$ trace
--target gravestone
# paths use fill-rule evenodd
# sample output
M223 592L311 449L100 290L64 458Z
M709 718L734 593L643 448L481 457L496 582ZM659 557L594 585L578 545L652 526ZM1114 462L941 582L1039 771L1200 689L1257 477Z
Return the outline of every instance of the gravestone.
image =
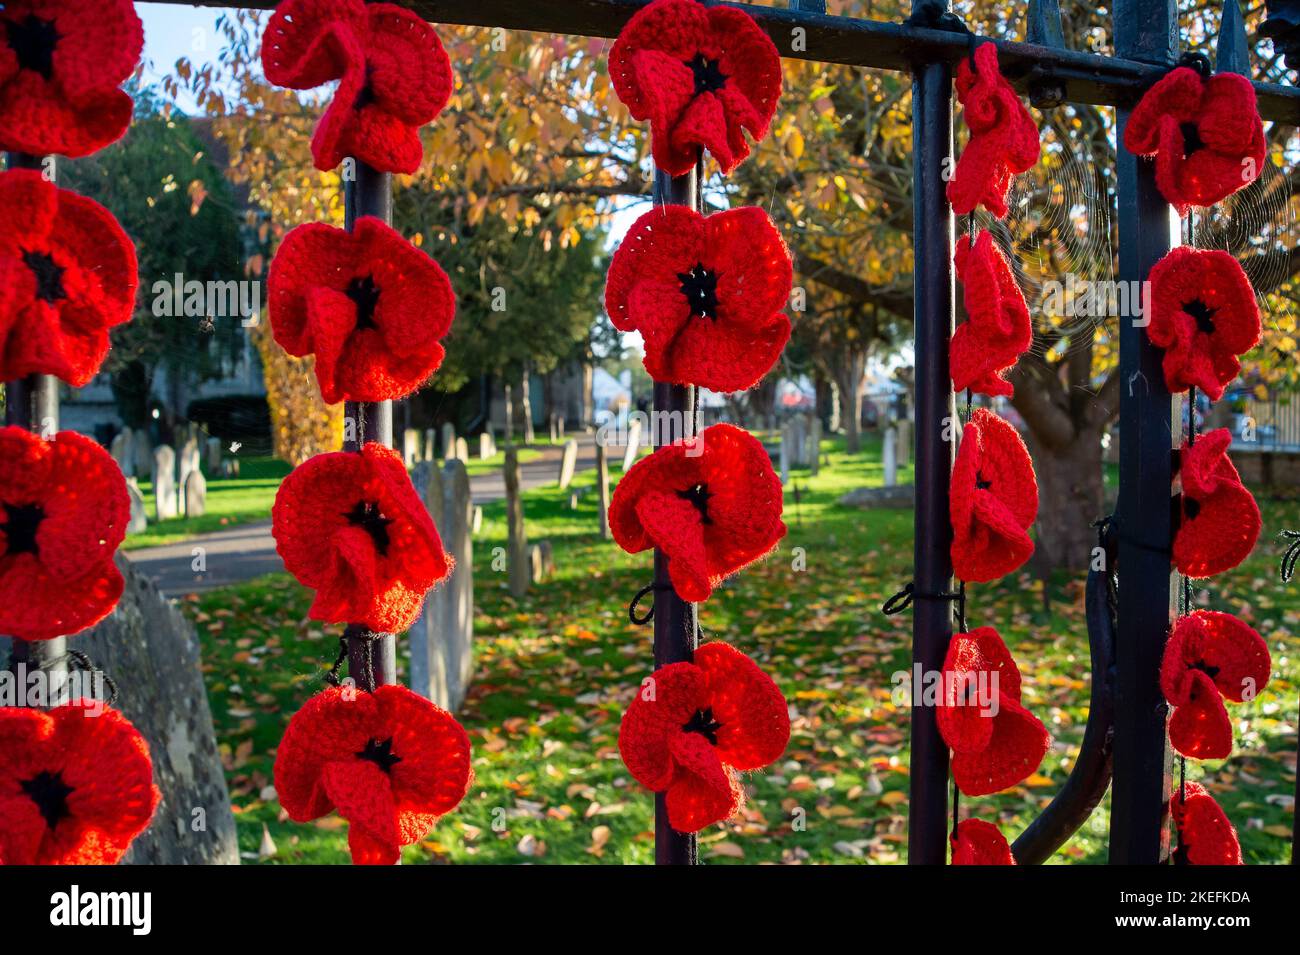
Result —
M556 443L560 438L560 432L558 426L556 414L552 413L548 418L550 440L552 444Z
M508 540L507 549L508 581L510 593L517 599L526 595L529 585L528 550L521 493L521 479L517 451L512 444L505 450L504 474L507 508L507 530Z
M125 427L112 440L110 447L110 453L125 477L130 478L135 476L135 460L133 436L131 429Z
M216 476L221 473L222 457L222 443L220 439L215 437L210 437L205 441L206 453L206 461L208 473Z
M898 435L896 453L899 468L906 467L909 463L912 444L912 421L907 418L902 418L897 423Z
M485 431L479 435L479 460L485 460L494 456L496 452L493 436L490 431Z
M183 506L185 502L183 496L185 489L188 485L188 479L191 473L201 470L201 457L197 440L192 436L185 441L180 455L179 470L179 481L177 489L182 497L178 506Z
M893 487L897 485L897 451L898 431L893 427L888 427L884 433L883 456L884 486Z
M455 454L455 445L456 433L454 425L450 422L446 422L442 425L441 432L441 449L444 460L452 459Z
M779 439L779 474L781 485L789 484L792 450L792 436L790 423L788 420L782 427Z
M572 482L576 470L578 450L578 445L576 439L568 439L565 443L562 455L558 480L558 485L561 490L567 489Z
M156 514L158 521L177 517L177 497L175 481L175 453L169 445L160 445L153 453L152 484L155 500Z
M147 528L146 505L136 477L127 477L126 482L130 504L129 518L127 532L136 534L144 532Z
M555 569L552 544L548 539L529 546L528 562L530 582L535 584L543 582L554 575Z
M627 436L627 442L622 465L622 469L625 474L636 461L641 437L641 418L638 416L631 419L628 425Z
M483 508L479 505L474 505L472 512L471 529L472 534L476 535L479 534L482 528L483 514Z
M403 461L408 469L413 468L421 459L420 445L420 435L416 429L406 428L403 432Z
M116 705L148 741L156 781L163 798L149 827L134 842L122 861L128 864L239 864L235 824L201 669L199 641L192 626L143 574L137 573L121 554L116 561L126 581L123 595L115 611L98 625L77 636L75 646L119 685L120 695Z
M818 475L821 461L822 423L820 417L814 417L810 423L809 444L809 454L808 459L812 477Z
M135 476L141 478L152 473L153 461L153 446L147 429L132 429L132 449L134 458L133 471Z
M789 430L791 449L789 459L791 466L803 466L807 464L805 447L806 443L806 421L802 415L794 415L789 420L787 426Z
M456 454L456 459L462 462L468 462L469 458L468 443L465 437L457 437L455 442Z
M609 473L607 449L602 442L597 442L596 450L597 482L599 501L599 516L600 532L602 539L611 539L611 534L608 515L610 500Z
M437 433L435 428L427 428L424 433L423 450L423 460L428 461L436 460L436 449Z
M185 504L185 513L187 517L195 517L202 516L206 511L206 480L200 468L189 472L184 488Z

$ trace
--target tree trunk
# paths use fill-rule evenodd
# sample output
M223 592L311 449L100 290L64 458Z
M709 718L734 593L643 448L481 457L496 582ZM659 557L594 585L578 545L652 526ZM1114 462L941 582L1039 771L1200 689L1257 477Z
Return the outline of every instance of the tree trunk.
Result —
M861 421L863 402L861 387L866 368L867 358L867 351L845 349L836 360L833 371L840 394L844 414L845 450L849 453L857 453L861 448Z
M503 438L506 445L513 444L514 428L514 413L513 386L507 381L504 385L504 431Z
M1026 436L1039 486L1039 508L1037 520L1035 564L1044 574L1054 569L1065 569L1079 573L1087 572L1093 548L1096 544L1096 532L1090 524L1103 515L1102 453L1099 429L1088 428L1080 431L1072 442L1061 448L1051 446L1037 438L1031 430Z
M520 374L520 398L519 405L521 416L523 442L526 446L533 444L535 439L531 399L531 371L526 364Z

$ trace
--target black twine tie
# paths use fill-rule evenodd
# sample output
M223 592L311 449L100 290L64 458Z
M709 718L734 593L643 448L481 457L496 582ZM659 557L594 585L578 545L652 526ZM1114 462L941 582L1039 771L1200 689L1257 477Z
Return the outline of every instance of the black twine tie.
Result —
M645 597L655 591L669 591L673 588L668 584L652 583L640 589L633 597L628 608L629 619L634 625L643 626L650 623L654 617L655 607L652 600L648 609L643 615L638 615L637 610L640 603Z
M1283 555L1280 567L1280 576L1283 583L1290 583L1294 576L1297 563L1300 559L1300 531L1283 529L1280 536L1291 541Z

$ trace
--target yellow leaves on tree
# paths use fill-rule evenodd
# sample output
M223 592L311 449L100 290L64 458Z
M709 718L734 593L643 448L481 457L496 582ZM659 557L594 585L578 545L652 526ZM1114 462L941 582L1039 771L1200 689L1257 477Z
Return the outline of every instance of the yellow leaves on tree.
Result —
M262 323L251 329L251 337L260 354L270 410L274 452L275 456L295 466L318 453L336 450L341 447L343 432L343 404L326 405L321 398L314 372L314 357L301 359L290 356L275 342L268 323Z

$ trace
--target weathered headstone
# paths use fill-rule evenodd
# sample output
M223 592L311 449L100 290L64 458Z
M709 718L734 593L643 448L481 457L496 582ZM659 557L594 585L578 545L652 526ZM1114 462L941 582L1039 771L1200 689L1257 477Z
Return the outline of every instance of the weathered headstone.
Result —
M455 444L456 452L456 459L462 462L468 462L469 458L468 441L462 436L456 438Z
M180 496L178 507L184 507L184 492L188 484L188 479L191 473L201 470L201 456L197 439L192 436L184 442L180 455L179 468L179 481L177 489Z
M544 540L530 546L528 550L528 566L531 583L541 583L554 575L555 569L552 546L550 540Z
M561 438L557 424L557 417L553 412L548 419L550 440L553 445Z
M569 487L573 480L576 469L578 450L577 440L570 439L565 442L563 450L558 478L558 487L563 490Z
M428 461L436 460L437 452L436 444L437 440L437 433L435 428L428 428L424 431L423 448L423 460Z
M505 450L504 475L507 509L507 531L508 537L507 556L509 587L510 593L517 599L526 595L529 586L528 551L521 491L521 477L516 447L510 445Z
M135 477L127 477L126 482L130 504L129 519L126 533L138 534L144 532L147 528L146 508L145 501Z
M132 429L132 446L134 458L133 472L136 477L142 478L152 473L153 459L153 446L147 429Z
M413 468L421 459L420 445L420 433L415 429L406 427L403 431L403 461L408 469Z
M484 460L489 459L495 455L496 451L493 436L490 431L485 431L479 435L479 459Z
M819 475L821 459L822 425L820 417L814 416L810 424L808 460L812 476Z
M912 444L912 421L907 418L902 418L897 423L898 437L896 454L899 468L906 467L909 463Z
M222 443L220 439L215 437L210 437L205 441L206 457L206 461L208 473L215 476L220 474L222 461Z
M781 485L789 484L792 452L792 435L790 423L788 420L782 427L779 438L779 473Z
M472 512L471 529L472 534L476 535L480 533L482 527L483 515L483 508L479 505L474 505Z
M177 500L175 480L175 452L169 445L161 445L154 450L152 474L152 484L155 502L157 520L165 520L177 517Z
M897 486L897 451L898 431L893 427L888 427L884 434L882 459L883 457L884 486L889 487Z
M445 422L441 428L441 449L444 460L449 460L453 458L455 454L456 440L456 433L454 425L450 422Z
M200 468L189 472L184 488L185 504L185 513L187 517L195 517L202 516L206 511L206 480Z
M806 443L806 421L803 416L798 414L791 417L788 422L789 433L791 441L790 464L794 466L803 466L807 464L805 447Z
M603 443L598 441L596 449L597 483L599 502L599 514L600 534L603 539L610 539L611 535L608 515L610 500L609 473L607 449Z
M628 424L627 435L627 442L622 465L622 469L625 474L636 461L638 453L641 434L641 417L633 417Z
M131 428L123 428L112 440L110 446L110 453L125 477L130 478L135 475L135 460L133 434Z

